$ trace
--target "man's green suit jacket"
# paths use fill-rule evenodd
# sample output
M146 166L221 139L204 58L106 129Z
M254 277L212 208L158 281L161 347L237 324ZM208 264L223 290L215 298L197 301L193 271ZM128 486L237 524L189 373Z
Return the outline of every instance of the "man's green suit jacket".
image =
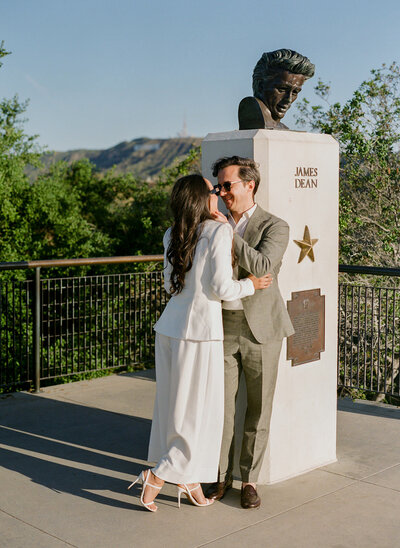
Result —
M244 311L249 326L256 340L263 344L271 340L280 340L295 333L279 289L278 276L283 256L288 244L289 236L289 226L285 221L265 211L258 206L248 222L243 238L236 234L234 236L234 249L239 267L238 278L242 279L250 273L258 277L271 273L273 277L273 283L267 289L256 291L254 295L242 299Z

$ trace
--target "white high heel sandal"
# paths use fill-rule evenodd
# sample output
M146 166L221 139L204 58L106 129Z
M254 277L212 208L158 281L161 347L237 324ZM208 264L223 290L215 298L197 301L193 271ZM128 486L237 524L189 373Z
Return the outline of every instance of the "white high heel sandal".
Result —
M200 503L195 500L192 494L192 492L200 488L200 484L198 484L194 487L190 489L186 484L182 484L182 487L178 485L178 508L180 508L180 503L181 495L184 494L187 496L192 504L198 507L203 507L208 506L214 503L214 499L206 499L206 503Z
M151 471L149 468L148 470L142 471L139 476L135 480L135 481L130 484L128 488L129 489L139 481L142 481L142 487L140 499L141 504L147 509L152 512L156 512L158 508L153 501L156 497L151 501L145 503L143 499L146 487L149 486L160 491L162 487L151 484L148 480ZM151 508L149 507L154 504L155 508ZM147 472L147 475L144 474Z

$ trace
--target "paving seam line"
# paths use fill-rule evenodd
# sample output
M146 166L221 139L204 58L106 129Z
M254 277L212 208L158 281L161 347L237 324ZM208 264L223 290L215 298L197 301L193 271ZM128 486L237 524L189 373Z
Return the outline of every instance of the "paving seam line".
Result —
M350 479L351 480L357 481L360 479L358 478L347 475L346 474L333 471L323 469L322 472L324 472L337 476Z
M80 548L77 546L72 544L67 541L40 528L4 510L0 508L0 512L1 512L16 520L21 522L28 526L33 528L38 531L53 538L58 540L74 548Z
M377 487L379 487L392 491L396 492L400 492L400 489L395 488L387 486L374 483L372 481L368 481L368 479L372 478L377 475L378 475L383 472L390 470L399 466L400 464L400 463L398 463L384 469L374 473L370 475L360 479L360 483L364 483L369 485L373 485Z
M353 477L343 473L338 472L325 469L321 470L324 472L342 477L343 477L357 481L362 482L374 476L391 469L396 467L400 465L400 462L380 470L369 475L359 478ZM370 482L365 482L368 483Z
M395 464L387 467L371 474L363 477L364 478L360 478L360 481L363 481L368 479L374 476L391 469L396 467L400 465L400 462L399 462Z
M195 548L201 548L210 545L215 542L223 539L262 523L285 514L291 511L313 502L316 500L326 497L345 489L360 482L356 480L350 483L350 484L313 498L303 502L302 503L270 516L240 528L227 534L223 535L205 543L196 546Z
M363 483L368 485L372 485L376 487L378 487L395 492L400 493L400 489L395 489L397 488L390 487L383 485L377 484L370 481L368 481L360 480L360 483Z

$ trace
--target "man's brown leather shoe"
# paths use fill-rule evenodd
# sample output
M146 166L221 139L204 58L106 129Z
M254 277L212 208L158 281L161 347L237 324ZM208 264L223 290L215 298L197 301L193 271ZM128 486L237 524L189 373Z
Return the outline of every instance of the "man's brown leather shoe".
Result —
M253 508L258 508L261 504L261 500L257 493L256 489L252 485L247 485L241 489L241 506L246 509Z
M232 478L228 478L223 482L216 482L210 485L207 490L205 494L206 498L216 500L220 500L224 497L226 493L232 486L232 482L233 482Z

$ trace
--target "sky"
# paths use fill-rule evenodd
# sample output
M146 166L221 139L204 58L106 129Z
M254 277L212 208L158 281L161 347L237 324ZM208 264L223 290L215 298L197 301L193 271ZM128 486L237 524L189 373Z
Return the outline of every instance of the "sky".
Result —
M383 0L376 2L361 0L284 0L142 0L0 0L0 39L12 54L4 58L0 73L0 98L11 98L16 92L21 100L30 99L24 128L29 135L39 134L38 142L50 150L93 149L107 148L139 137L162 138L175 137L182 129L185 118L189 136L203 137L208 133L238 129L237 108L241 98L252 94L251 79L253 68L263 52L284 48L293 49L306 56L316 65L316 75L304 84L301 96L317 103L313 88L319 79L331 84L332 100L343 102L349 99L361 82L369 77L370 70L400 60L400 0ZM295 130L294 104L283 121Z

